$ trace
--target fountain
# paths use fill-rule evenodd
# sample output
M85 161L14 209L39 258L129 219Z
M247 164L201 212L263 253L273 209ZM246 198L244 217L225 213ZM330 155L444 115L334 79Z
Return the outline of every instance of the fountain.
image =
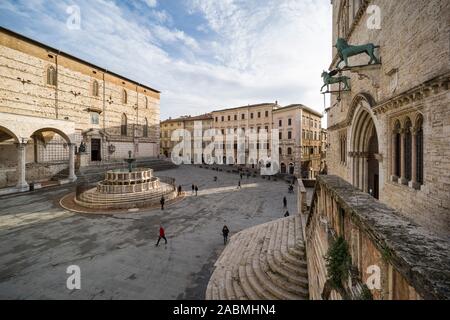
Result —
M84 189L75 195L74 202L83 207L94 209L122 209L141 208L158 204L163 195L165 200L169 201L177 197L177 193L175 179L167 177L153 177L153 169L143 168L133 168L133 163L137 160L131 157L131 151L129 151L129 158L123 160L128 163L128 169L121 169L106 171L104 180L97 183L96 188Z

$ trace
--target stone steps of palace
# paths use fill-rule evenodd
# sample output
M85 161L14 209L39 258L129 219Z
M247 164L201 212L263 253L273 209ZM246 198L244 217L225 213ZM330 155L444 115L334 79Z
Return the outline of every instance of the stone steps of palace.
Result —
M206 295L206 300L303 300L308 299L308 278L305 250L302 233L300 216L296 215L259 225L242 231L231 237L229 242L215 264L215 269L207 286Z

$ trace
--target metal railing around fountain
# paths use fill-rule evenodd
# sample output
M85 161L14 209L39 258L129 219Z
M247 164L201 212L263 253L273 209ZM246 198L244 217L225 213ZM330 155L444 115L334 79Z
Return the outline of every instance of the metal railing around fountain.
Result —
M162 176L157 177L159 178L160 182L162 182L169 185L173 188L174 192L177 189L176 182L175 178L168 177Z

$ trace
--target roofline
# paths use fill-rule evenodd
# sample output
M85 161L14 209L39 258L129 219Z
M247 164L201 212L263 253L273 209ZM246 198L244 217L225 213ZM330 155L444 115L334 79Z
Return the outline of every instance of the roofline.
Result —
M289 109L297 108L301 109L318 116L322 118L323 118L324 115L323 114L316 111L311 108L308 107L301 104L293 104L291 105L290 105L273 110L273 112L280 112Z
M259 103L261 104L257 104L244 106L229 108L217 110L212 111L212 113L217 112L231 111L232 110L242 109L255 107L270 106L277 106L277 104L273 103Z
M207 114L195 116L183 117L179 117L172 119L167 119L160 122L161 124L163 123L178 122L182 121L182 122L186 121L205 120L212 120L213 118L212 114L211 113L207 113Z
M51 51L57 52L58 54L76 61L83 64L100 70L105 73L116 77L134 84L152 91L156 93L161 93L160 91L123 76L99 66L67 53L38 41L27 37L21 34L15 32L0 25L0 32L2 32L31 43L44 49Z

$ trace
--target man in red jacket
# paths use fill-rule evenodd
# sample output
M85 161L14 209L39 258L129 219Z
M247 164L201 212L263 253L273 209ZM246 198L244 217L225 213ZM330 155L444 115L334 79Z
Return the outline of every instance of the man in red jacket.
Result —
M167 244L167 240L165 236L165 231L162 225L160 225L159 234L159 236L156 246L158 246L161 239L164 239L165 240L165 244Z

